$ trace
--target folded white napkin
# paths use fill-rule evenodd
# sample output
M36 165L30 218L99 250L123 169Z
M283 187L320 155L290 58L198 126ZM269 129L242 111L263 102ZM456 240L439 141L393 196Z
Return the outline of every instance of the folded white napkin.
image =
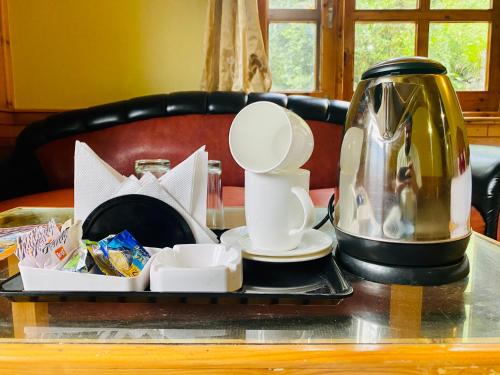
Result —
M84 143L77 141L75 147L75 219L84 221L89 214L98 206L105 201L118 196L129 194L140 194L154 197L163 201L176 209L187 222L192 231L197 243L217 243L217 236L205 225L206 219L207 171L208 155L203 146L188 158L159 179L150 173L146 173L139 179L133 175L127 178L121 175L101 159Z
M182 162L166 174L160 178L160 184L200 223L204 223L206 219L206 205L207 189L208 167L208 154L205 150L205 146L203 146Z
M87 144L77 141L76 140L75 149L74 182L74 195L75 207L74 209L75 219L84 221L87 216L98 206L110 198L111 195L120 187L121 183L125 181L125 177L120 174L99 157Z

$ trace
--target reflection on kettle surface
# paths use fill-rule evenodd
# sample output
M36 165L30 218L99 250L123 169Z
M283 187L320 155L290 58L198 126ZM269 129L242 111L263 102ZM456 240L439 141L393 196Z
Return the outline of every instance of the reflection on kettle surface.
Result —
M409 118L404 125L404 143L401 147L397 155L396 176L396 185L395 189L400 211L401 212L399 224L401 225L396 236L391 237L389 233L384 230L384 234L390 238L404 238L413 239L415 234L415 228L417 208L417 200L418 192L422 185L422 179L419 153L416 145L411 143L412 122ZM384 229L386 228L385 223L384 224Z
M464 146L465 142L465 136L462 130L458 128L457 133L457 143L462 146L458 155L457 163L460 174L452 178L450 196L450 215L451 219L450 228L453 237L457 237L466 235L468 231L468 222L471 204L472 188L472 181L471 168L468 162L468 155Z

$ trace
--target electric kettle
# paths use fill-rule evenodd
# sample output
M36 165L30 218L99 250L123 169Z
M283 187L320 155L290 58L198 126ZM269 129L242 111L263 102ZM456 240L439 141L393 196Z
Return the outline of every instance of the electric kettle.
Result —
M462 112L455 92L442 64L426 58L411 57L392 59L376 64L364 72L353 97L347 116L340 160L339 196L333 215L333 221L339 245L336 256L344 268L369 280L388 283L431 285L449 282L465 277L470 269L465 253L471 232L469 220L471 203L471 172L469 164L469 150Z

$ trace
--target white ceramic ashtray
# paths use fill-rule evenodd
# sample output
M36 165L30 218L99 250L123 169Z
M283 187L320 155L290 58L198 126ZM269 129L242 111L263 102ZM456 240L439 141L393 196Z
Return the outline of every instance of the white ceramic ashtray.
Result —
M226 292L238 290L242 285L242 263L241 252L236 249L229 249L224 245L198 244L190 244L186 245L177 245L158 254L152 263L150 271L150 290L156 292Z
M23 260L18 264L23 282L24 290L29 291L109 291L120 292L141 291L145 290L149 282L150 271L150 267L156 257L162 250L157 248L145 247L146 250L152 255L139 275L131 278L104 275L91 272L87 273L83 273L49 269L34 268L23 264Z

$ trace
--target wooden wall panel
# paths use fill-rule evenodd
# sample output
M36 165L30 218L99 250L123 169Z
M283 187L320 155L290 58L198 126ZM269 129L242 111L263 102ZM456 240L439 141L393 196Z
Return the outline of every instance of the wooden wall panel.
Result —
M26 126L31 123L45 118L49 115L61 111L18 111L5 109L0 111L0 160L5 160L12 152L14 148L16 138L23 129Z
M500 137L473 137L469 138L469 144L487 145L496 146L500 146Z
M467 127L468 139L471 144L480 144L500 146L500 112L491 112L489 113L485 113L485 116L478 117L477 114L466 114L465 121Z
M10 44L10 40L8 19L7 4L6 0L0 0L0 109L9 109L14 107L14 97L12 75Z

